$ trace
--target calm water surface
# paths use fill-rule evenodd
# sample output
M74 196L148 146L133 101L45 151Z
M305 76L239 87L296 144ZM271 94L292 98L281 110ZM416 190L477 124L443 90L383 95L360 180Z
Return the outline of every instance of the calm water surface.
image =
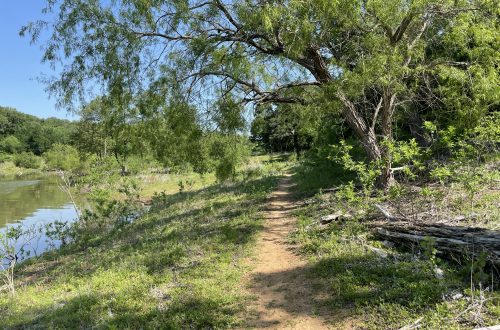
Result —
M34 225L40 226L55 221L73 221L78 217L68 195L62 191L58 185L59 179L57 176L43 176L45 177L24 178L20 179L14 178L0 178L0 232L5 231L6 227L17 224L29 226ZM40 253L49 248L43 234L37 241L37 252ZM56 246L58 242L53 242Z
M58 185L59 178L55 176L50 176L39 178L5 179L0 179L0 228L4 227L8 224L18 223L21 222L27 224L42 223L52 222L56 220L72 220L76 218L76 212L73 206L70 202L69 196L60 189Z

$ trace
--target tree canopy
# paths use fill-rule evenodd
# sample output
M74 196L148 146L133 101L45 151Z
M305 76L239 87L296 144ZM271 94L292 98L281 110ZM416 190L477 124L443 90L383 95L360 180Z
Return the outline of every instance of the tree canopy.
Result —
M44 60L54 64L62 63L62 72L49 82L49 89L57 95L60 105L70 107L99 89L124 109L152 106L150 102L137 103L145 96L163 94L167 98L171 88L181 90L184 98L199 109L217 108L233 122L237 117L225 106L232 102L252 104L273 103L316 104L336 109L362 145L371 160L386 163L380 181L385 187L391 180L391 158L389 145L393 140L393 122L399 118L410 115L418 124L430 109L437 111L431 115L449 120L459 119L463 126L472 126L487 112L497 108L500 82L498 72L499 50L498 24L499 6L496 0L422 0L416 1L394 0L333 1L323 0L258 1L244 0L227 1L131 0L104 1L48 0L47 11L56 13L54 22L36 21L23 28L36 41L47 26L53 34L43 42L45 49Z
M21 113L12 108L0 107L0 152L15 153L26 151L39 155L50 149L52 145L58 143L67 144L71 143L72 135L75 129L75 123L67 120L63 120L55 118L42 119L29 115Z

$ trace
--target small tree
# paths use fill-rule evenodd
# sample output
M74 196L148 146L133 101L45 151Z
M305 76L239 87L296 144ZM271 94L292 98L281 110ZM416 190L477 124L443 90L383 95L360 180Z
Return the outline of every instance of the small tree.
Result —
M251 145L245 138L233 135L214 135L211 150L211 156L215 163L215 171L216 177L219 182L233 181L236 177L238 168L250 156L251 150Z
M80 162L79 154L77 149L69 145L59 144L55 144L52 148L43 155L49 168L59 170L68 171L76 169L79 166Z
M18 153L24 150L25 148L21 141L18 140L15 136L11 135L9 135L0 141L0 151L1 151L13 154Z
M41 158L37 156L30 152L23 152L15 155L13 159L16 166L17 166L30 169L38 169L41 167L42 163Z
M5 231L0 233L0 274L11 295L15 295L15 284L14 280L15 270L17 263L26 257L29 257L31 253L30 244L36 238L39 232L35 226L27 227L23 227L24 226L20 225L7 227Z

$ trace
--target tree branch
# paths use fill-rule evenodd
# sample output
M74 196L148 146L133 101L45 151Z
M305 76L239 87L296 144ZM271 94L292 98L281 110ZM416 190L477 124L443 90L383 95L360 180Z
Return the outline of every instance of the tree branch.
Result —
M373 131L375 128L377 118L381 107L383 102L383 96L381 96L377 106L375 109L375 112L373 116L372 121L371 128L369 128Z

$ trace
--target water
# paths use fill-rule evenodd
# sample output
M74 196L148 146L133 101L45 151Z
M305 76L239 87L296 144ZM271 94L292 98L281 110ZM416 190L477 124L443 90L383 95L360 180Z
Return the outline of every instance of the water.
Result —
M20 179L12 178L0 178L0 232L4 232L7 227L21 224L27 228L34 225L39 227L51 222L60 221L74 221L77 217L76 211L68 195L60 189L58 183L60 179L56 176L45 176L36 178L24 178ZM39 254L47 250L52 247L57 247L60 242L49 242L47 238L42 232L31 243L32 254Z

